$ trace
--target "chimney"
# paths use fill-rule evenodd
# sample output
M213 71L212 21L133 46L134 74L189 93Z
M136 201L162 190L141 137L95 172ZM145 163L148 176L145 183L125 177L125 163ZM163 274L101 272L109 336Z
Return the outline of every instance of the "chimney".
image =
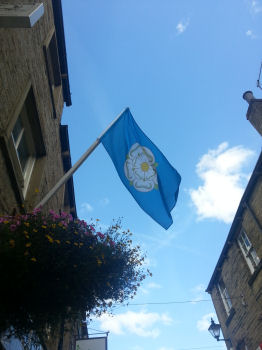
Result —
M253 92L251 91L247 91L243 94L243 98L249 105L246 116L249 121L258 132L262 137L262 99L257 99L253 96Z

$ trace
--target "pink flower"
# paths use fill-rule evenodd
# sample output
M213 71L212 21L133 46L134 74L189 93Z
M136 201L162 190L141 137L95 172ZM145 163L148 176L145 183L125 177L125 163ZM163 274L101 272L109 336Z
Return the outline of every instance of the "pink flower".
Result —
M37 215L37 213L38 213L42 210L39 208L35 208L32 213L33 215Z
M113 242L112 240L109 242L111 247L114 247L115 246L115 242Z
M10 226L10 230L13 231L15 231L17 227L15 224L11 224Z
M83 227L87 227L87 223L83 220L80 221L80 222ZM90 227L91 227L91 226L90 225Z
M92 232L95 232L95 230L93 226L91 224L89 227Z
M97 237L98 235L100 239L104 239L105 235L100 232L97 232Z

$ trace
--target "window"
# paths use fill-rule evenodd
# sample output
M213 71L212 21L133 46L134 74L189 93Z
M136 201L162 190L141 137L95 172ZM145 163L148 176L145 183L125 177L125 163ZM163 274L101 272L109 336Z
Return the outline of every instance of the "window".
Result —
M241 340L237 345L236 350L248 350L248 349L246 345L244 340Z
M254 272L256 267L259 263L260 262L260 258L258 257L256 252L251 243L245 231L242 229L240 232L238 239L238 242L245 259L250 269L251 273L253 273Z
M35 161L36 156L31 132L29 123L28 114L26 107L26 104L24 104L11 133L11 138L16 154L21 173L22 182L21 185L24 196L25 196Z
M218 284L218 289L224 305L227 315L229 315L232 308L232 303L230 297L223 281L224 280L220 280Z
M6 131L2 136L5 145L4 150L6 157L7 164L10 175L15 181L15 187L19 194L20 198L24 201L27 195L33 177L39 180L40 176L39 171L36 175L36 165L39 165L40 159L46 154L39 120L33 92L31 85L29 83L24 95L19 102L15 113Z
M51 98L53 109L54 117L56 117L56 106L58 102L60 97L62 97L62 84L60 66L58 52L56 37L54 28L49 35L45 45L43 47L46 64L48 81L50 90Z

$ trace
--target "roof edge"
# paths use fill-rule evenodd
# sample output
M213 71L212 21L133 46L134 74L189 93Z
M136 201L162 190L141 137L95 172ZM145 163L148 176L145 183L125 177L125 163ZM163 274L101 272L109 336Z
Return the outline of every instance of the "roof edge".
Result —
M52 1L54 20L56 31L58 51L60 64L61 74L62 78L62 82L64 101L66 104L66 106L72 106L70 87L69 81L68 68L66 48L64 28L63 18L62 5L61 0L52 0Z
M239 224L239 220L240 220L245 209L245 203L251 194L253 188L256 183L257 178L262 175L262 152L261 152L258 159L249 181L240 202L234 218L228 235L221 253L209 283L206 289L206 292L210 293L217 277L217 276L227 254L228 249L230 248L232 243L231 240L234 236L236 228Z

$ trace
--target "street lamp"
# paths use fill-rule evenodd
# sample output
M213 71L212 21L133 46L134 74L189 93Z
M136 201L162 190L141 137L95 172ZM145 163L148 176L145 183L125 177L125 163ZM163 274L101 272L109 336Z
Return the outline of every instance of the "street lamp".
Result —
M218 341L229 341L231 345L231 340L229 339L219 339L220 337L220 332L221 328L220 324L216 324L212 318L211 319L211 324L208 329L208 330L214 338Z

